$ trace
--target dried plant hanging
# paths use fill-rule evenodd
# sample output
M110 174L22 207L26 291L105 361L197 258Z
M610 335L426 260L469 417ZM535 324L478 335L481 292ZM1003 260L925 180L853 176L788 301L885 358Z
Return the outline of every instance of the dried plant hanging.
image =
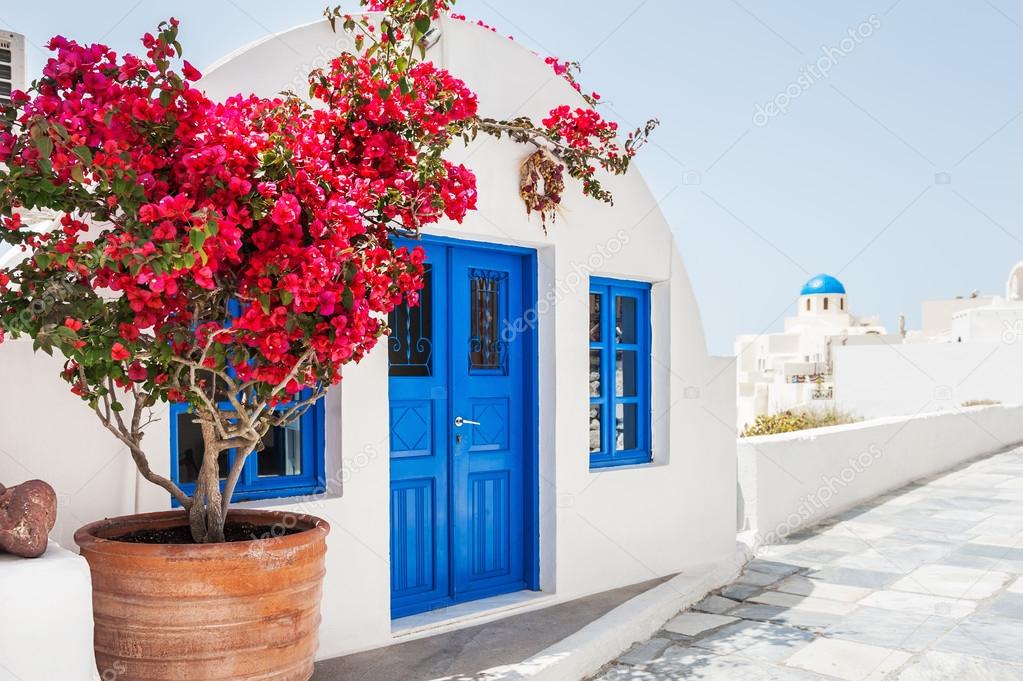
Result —
M564 168L550 153L541 149L528 156L523 163L520 170L520 195L530 216L534 211L540 214L544 233L547 234L547 220L554 222L557 208L560 204L565 185L563 176Z

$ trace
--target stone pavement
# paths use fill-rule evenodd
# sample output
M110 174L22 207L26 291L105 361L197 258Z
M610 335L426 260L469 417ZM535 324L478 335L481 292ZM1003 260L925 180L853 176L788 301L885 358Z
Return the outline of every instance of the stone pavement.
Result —
M667 623L656 636L635 646L596 676L601 681L721 680L736 681L885 681L1023 681L1023 448L975 462L934 479L912 485L852 509L813 530L790 536L784 545L765 547L738 580Z

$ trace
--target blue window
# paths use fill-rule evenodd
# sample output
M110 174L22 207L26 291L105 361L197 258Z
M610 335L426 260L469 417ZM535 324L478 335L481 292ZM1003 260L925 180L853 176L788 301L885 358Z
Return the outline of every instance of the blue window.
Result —
M324 471L324 408L322 399L307 410L298 421L286 426L273 428L264 438L263 449L250 455L245 465L235 491L234 500L255 500L323 493L326 487ZM186 494L193 494L204 450L201 430L195 422L187 404L172 404L170 412L171 426L172 478ZM223 482L230 470L236 451L232 449L222 453L219 461L220 475ZM299 399L308 399L309 392L299 394Z
M636 282L591 277L589 308L589 388L590 404L589 421L590 467L596 468L647 463L651 461L650 432L650 343L649 284Z

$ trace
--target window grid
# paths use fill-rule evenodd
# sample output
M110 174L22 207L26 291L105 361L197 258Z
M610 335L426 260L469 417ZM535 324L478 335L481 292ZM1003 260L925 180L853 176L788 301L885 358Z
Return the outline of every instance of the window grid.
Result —
M599 396L590 396L591 411L595 406L599 410L600 428L600 451L590 451L590 468L597 468L648 463L652 460L650 441L650 345L649 284L644 283L591 277L590 294L600 296L600 340L590 340L590 349L600 353L599 380ZM617 449L617 407L635 404L636 416L635 447ZM628 298L635 301L635 342L619 342L616 325L618 298ZM619 351L636 353L635 380L635 395L618 395L617 373L617 359Z
M301 441L301 464L300 473L295 475L259 476L258 471L259 454L255 452L247 459L235 491L233 501L260 500L322 493L326 491L326 482L324 472L324 400L321 399L304 413L299 421ZM173 403L170 410L171 442L171 477L189 497L195 492L195 482L182 482L179 468L178 417L191 409L187 403ZM235 459L236 451L232 448L228 453L228 469ZM305 399L312 393L305 391L299 394L298 399ZM230 403L224 403L220 407L230 409ZM173 499L173 506L178 507L179 503ZM286 409L287 405L281 405L278 410Z

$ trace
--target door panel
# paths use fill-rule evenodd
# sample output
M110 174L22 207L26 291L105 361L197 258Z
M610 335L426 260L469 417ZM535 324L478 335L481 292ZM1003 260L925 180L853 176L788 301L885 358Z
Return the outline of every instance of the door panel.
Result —
M390 317L391 334L388 339L389 360L391 489L391 562L392 612L403 614L429 609L449 597L449 508L447 376L449 372L447 356L447 265L445 257L429 264L420 307L396 310Z
M459 602L527 588L526 556L536 555L526 535L527 421L525 388L529 381L528 341L507 332L525 312L526 257L516 253L442 243L425 242L429 272L421 310L400 310L391 315L390 362L392 616L399 617Z
M453 572L455 597L479 597L525 587L523 556L524 509L522 492L524 487L523 343L508 332L523 314L522 257L508 253L460 249L453 252L450 261L451 328L452 416L476 422L455 428L452 486L454 509L452 539L457 549Z

